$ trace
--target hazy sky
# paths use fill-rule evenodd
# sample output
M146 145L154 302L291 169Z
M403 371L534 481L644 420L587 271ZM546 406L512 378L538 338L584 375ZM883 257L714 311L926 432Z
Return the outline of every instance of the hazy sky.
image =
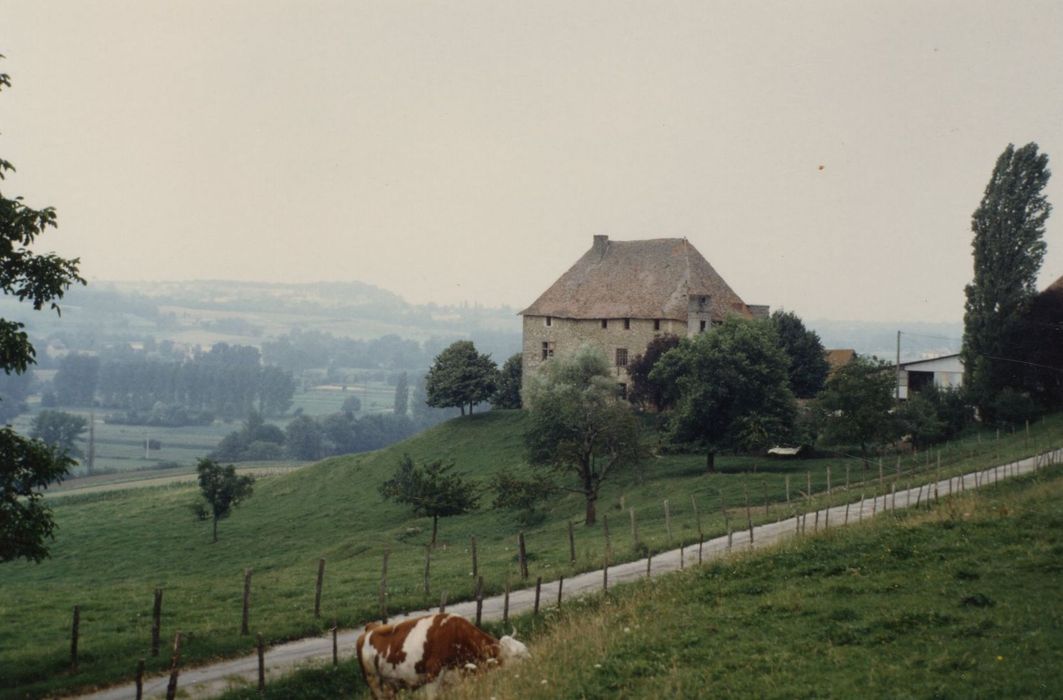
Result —
M787 307L808 318L958 320L971 270L969 223L997 156L1008 143L1039 142L1057 173L1047 193L1058 210L1049 221L1043 284L1063 274L1063 2L850 2L423 2L80 2L0 1L0 50L15 87L0 94L0 154L19 168L2 190L58 209L60 225L44 246L81 259L90 279L364 280L395 291L412 301L527 305L589 247L593 233L619 238L688 237L747 302Z

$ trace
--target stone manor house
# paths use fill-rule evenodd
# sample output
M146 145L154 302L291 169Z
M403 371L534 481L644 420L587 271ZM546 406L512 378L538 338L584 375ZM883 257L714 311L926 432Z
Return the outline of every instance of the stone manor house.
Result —
M746 304L693 246L684 237L631 241L610 241L606 235L594 235L592 248L523 312L522 370L525 381L549 358L569 355L585 344L598 348L610 359L620 392L626 393L629 383L627 363L642 352L656 335L692 336L710 329L732 313L745 318L767 317L770 307Z

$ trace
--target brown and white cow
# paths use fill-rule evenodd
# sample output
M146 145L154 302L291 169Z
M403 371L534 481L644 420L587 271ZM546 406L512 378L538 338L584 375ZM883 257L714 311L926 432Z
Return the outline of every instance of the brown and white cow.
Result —
M526 646L510 635L497 640L460 616L446 613L437 613L392 624L369 623L356 642L356 653L366 682L375 698L389 698L402 689L414 689L425 686L430 698L442 684L448 671L470 671L528 657L529 653Z

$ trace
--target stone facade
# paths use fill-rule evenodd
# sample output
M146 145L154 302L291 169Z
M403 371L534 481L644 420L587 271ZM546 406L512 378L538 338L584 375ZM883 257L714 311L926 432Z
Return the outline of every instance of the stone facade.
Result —
M631 387L626 365L643 352L656 335L671 334L684 338L708 331L731 315L754 319L768 315L768 306L747 305L686 239L657 239L633 241L610 241L607 236L596 235L592 247L530 306L520 313L523 317L522 369L524 388L543 363L552 357L569 356L586 344L601 351L609 362L618 387L625 392Z
M618 385L624 385L625 390L631 387L626 364L642 353L655 336L670 334L685 337L688 331L686 322L667 319L604 319L606 325L603 329L603 319L569 319L524 315L523 323L522 369L525 387L528 377L535 373L548 356L570 356L583 345L589 345L602 351L608 360Z

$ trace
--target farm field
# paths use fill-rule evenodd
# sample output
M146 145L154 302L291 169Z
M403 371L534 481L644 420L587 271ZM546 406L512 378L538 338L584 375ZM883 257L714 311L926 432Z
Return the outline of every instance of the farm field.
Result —
M468 538L478 539L479 569L488 592L500 592L506 579L517 580L516 535L522 528L511 513L487 509L440 521L440 545L431 555L431 594L423 592L425 547L431 523L379 498L377 486L391 474L403 452L418 460L453 459L460 471L480 480L502 468L523 465L523 413L499 411L453 420L382 451L327 460L286 475L262 478L253 497L220 526L220 542L210 544L209 524L193 520L189 506L195 499L194 487L182 485L68 496L53 502L59 529L52 559L38 565L11 562L0 569L0 616L13 622L0 629L0 691L11 697L37 696L130 678L137 659L147 656L153 588L164 588L163 638L181 629L187 640L182 653L188 664L251 651L253 638L239 636L243 569L253 569L251 628L273 642L322 632L335 617L344 628L376 617L381 557L389 549L389 606L398 611L437 602L440 591L447 590L450 600L470 598L473 587ZM603 490L599 513L609 517L615 562L693 541L698 533L690 496L698 503L705 537L722 534L726 527L718 504L726 502L731 527L745 526L747 493L753 505L748 514L754 522L772 520L809 505L797 492L810 477L817 504L891 489L892 468L845 492L840 487L847 464L854 480L862 470L855 459L831 459L777 462L748 458L720 458L718 474L705 475L703 455L669 455L648 460L641 485L636 474L625 474ZM599 567L603 554L603 526L575 526L576 562L570 564L566 524L582 519L583 501L569 494L549 505L540 524L525 526L532 577L552 578ZM971 436L942 450L940 472L936 460L919 454L902 461L900 483L906 484L1032 454L1042 446L1063 444L1063 416L1032 425L1029 434ZM81 605L81 668L75 676L66 673L71 608ZM313 588L319 558L327 559L321 618L313 617ZM633 539L622 503L637 514L638 542ZM166 658L147 657L149 670L165 668ZM830 466L835 491L823 495ZM791 504L786 506L786 478L791 482ZM666 523L663 501L670 501L670 520Z

